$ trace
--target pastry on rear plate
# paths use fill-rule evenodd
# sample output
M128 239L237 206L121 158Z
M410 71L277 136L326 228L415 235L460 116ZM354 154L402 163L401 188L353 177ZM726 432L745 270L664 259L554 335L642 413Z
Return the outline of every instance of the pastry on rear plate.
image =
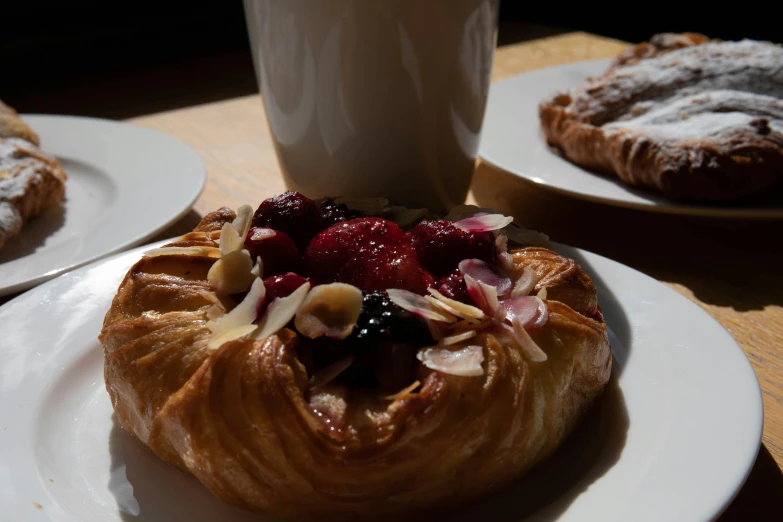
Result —
M588 169L615 175L627 184L656 190L673 199L710 200L730 200L752 195L782 183L783 175L783 50L780 46L756 41L724 42L689 33L681 34L661 34L620 54L603 75L589 78L571 91L556 94L539 105L539 116L547 142L561 151L567 159Z
M195 230L163 248L147 252L127 273L104 320L99 339L105 350L105 382L120 424L168 462L193 474L218 497L241 508L297 519L375 517L472 499L520 476L556 449L606 386L611 370L611 352L593 283L575 262L539 245L507 249L508 241L529 241L536 236L509 224L512 219L464 206L440 221L423 210L390 207L383 198L312 201L294 192L264 201L255 213L246 205L235 213L225 208L206 216Z
M59 202L64 197L66 176L56 159L40 151L37 146L39 142L38 136L18 116L14 110L0 102L0 249L10 239L20 233L26 220L37 216Z

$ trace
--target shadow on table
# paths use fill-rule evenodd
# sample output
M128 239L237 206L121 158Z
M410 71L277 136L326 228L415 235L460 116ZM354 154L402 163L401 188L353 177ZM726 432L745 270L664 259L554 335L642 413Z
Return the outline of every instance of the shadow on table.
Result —
M762 445L753 468L750 473L745 484L732 503L718 520L719 522L772 521L779 521L783 512L783 473L767 448Z
M783 253L783 242L779 241L780 221L690 217L660 214L609 206L571 198L543 189L481 162L477 167L472 188L475 199L482 206L492 207L515 217L521 225L545 232L554 240L595 252L633 267L659 280L681 284L689 288L700 301L741 311L762 309L768 305L783 305L783 274L779 269Z

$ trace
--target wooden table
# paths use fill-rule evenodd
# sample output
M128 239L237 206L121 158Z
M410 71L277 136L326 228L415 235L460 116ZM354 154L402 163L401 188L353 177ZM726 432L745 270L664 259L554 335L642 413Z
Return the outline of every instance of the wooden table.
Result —
M536 188L504 172L478 164L470 199L515 216L522 225L547 232L553 239L597 252L643 271L693 300L726 327L746 352L755 369L763 391L765 414L763 445L748 482L721 520L783 520L783 315L783 248L781 244L781 224L775 222L682 218L609 207L567 198ZM191 229L204 213L223 205L232 206L258 202L285 189L278 166L259 96L250 96L132 119L132 123L162 131L182 139L201 154L209 174L207 186L191 213L159 237L169 237ZM498 48L493 75L494 80L534 69L576 61L614 56L628 44L582 33L572 33Z

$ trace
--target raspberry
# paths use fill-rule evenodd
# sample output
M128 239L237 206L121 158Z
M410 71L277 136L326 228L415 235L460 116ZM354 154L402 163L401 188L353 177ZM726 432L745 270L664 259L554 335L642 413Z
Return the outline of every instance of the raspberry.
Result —
M395 223L379 218L359 218L334 225L320 232L310 243L305 258L308 272L317 283L342 282L351 284L365 291L382 290L393 288L405 289L421 294L426 291L427 282L409 238Z
M433 288L439 292L444 296L467 304L474 304L468 293L465 281L463 276L459 269L459 267L449 274L443 277L434 284Z
M265 228L255 227L249 230L244 246L249 252L254 262L260 256L263 262L263 276L270 276L290 272L302 272L303 264L303 259L292 239L284 233ZM273 231L274 235L270 236Z
M252 222L253 227L265 227L280 231L288 235L301 250L305 249L309 241L317 232L320 228L320 217L318 208L312 200L295 191L289 191L277 196L263 201L255 212Z
M360 212L350 209L345 204L337 204L331 199L326 199L321 205L319 210L320 214L321 228L324 229L329 227L337 223L342 222L361 217Z
M460 261L467 259L478 259L491 263L497 262L497 252L494 235L490 232L472 233L461 230L448 221L426 220L419 223L411 232L411 239L422 266L437 276L443 276L456 268Z
M268 277L263 280L266 291L266 302L269 303L276 298L286 297L309 280L292 272L289 272L284 274Z

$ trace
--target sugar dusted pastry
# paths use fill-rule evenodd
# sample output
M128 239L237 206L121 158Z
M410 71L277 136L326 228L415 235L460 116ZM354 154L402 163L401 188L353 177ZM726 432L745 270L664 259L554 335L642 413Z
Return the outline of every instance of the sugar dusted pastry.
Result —
M548 143L560 149L568 160L586 168L615 175L625 183L658 191L671 198L702 200L732 200L759 193L783 183L783 47L769 43L747 40L732 42L710 40L701 35L687 34L661 34L620 54L604 74L588 79L570 91L557 93L540 104L539 111L542 128Z
M20 233L26 221L42 213L60 201L64 197L66 176L56 159L38 150L39 137L18 116L14 110L0 102L0 249L4 246L8 240Z
M146 255L128 271L107 314L99 337L105 351L105 380L119 422L164 460L193 474L220 499L243 508L298 520L383 515L469 500L520 476L556 449L605 387L611 372L611 353L593 282L574 262L538 245L508 250L508 242L523 235L506 217L462 207L442 221L420 210L390 207L384 199L310 201L295 192L265 201L254 214L250 207L209 213L192 233Z

